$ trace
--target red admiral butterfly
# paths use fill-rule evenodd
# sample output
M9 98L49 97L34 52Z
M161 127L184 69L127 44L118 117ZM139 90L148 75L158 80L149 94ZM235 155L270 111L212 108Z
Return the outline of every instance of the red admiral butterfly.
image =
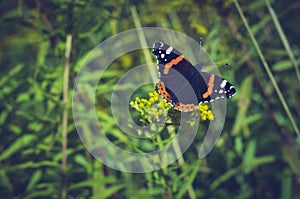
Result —
M153 53L156 57L158 65L159 79L158 83L156 87L160 95L176 109L180 111L192 111L196 105L200 103L213 101L222 98L231 98L236 92L234 86L224 79L216 75L199 71L202 69L192 65L178 50L162 42L154 43L153 48Z

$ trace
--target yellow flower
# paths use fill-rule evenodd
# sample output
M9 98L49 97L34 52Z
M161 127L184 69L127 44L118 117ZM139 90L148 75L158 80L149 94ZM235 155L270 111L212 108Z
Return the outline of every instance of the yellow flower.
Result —
M158 99L158 94L155 90L154 92L149 93L149 101L150 105L156 103L154 102L158 101L159 97Z
M213 120L214 118L214 116L211 110L209 110L207 116L209 120Z
M140 103L139 106L140 108L144 108L145 106L145 104L144 103Z
M194 126L195 125L195 121L191 121L189 122L190 126Z
M149 121L149 122L155 119L158 121L160 120L161 116L166 115L169 109L173 106L165 100L162 100L162 98L159 98L159 93L156 91L148 93L149 97L149 99L136 97L135 100L130 102L130 106L138 111L144 119L144 121ZM208 105L201 103L197 108L200 112L196 111L193 113L196 113L196 117L200 117L201 121L208 120L213 120L214 116L211 110L210 111ZM195 121L191 120L192 121L189 121L190 126L194 126L195 125Z
M154 102L155 104L155 99L154 98L150 98L148 102L149 102L149 105L153 104Z
M200 116L201 120L213 120L214 118L214 116L211 110L210 111L208 106L204 104L200 104L198 107L198 108L200 111Z
M200 105L199 103L198 109L201 111L207 111L208 110L208 106L205 104L201 103Z

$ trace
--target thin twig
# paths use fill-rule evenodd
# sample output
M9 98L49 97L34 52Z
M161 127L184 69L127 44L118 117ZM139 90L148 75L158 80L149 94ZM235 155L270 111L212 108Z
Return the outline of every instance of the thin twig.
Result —
M70 57L72 42L72 35L68 34L66 40L65 61L64 69L63 92L63 103L64 107L62 118L63 119L62 124L62 161L61 165L62 169L62 184L61 195L61 199L65 199L67 194L67 182L66 178L67 158L67 140L68 112L68 105L69 97L68 99L69 79L69 71Z

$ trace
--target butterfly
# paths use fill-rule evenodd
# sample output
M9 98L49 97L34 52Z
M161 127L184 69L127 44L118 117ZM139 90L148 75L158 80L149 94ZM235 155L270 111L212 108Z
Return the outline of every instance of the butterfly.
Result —
M218 99L231 97L237 92L234 86L226 80L216 75L200 71L197 67L192 65L178 50L169 45L162 42L153 43L153 49L152 53L156 56L158 66L159 78L156 88L159 94L176 109L180 111L191 111L199 104L205 102L210 102Z

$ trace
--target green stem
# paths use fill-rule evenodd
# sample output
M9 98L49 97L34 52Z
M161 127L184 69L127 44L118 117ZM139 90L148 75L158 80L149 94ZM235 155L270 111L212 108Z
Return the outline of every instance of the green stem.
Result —
M67 166L67 136L68 116L68 105L69 97L68 99L69 79L69 65L72 42L72 35L68 34L67 37L66 41L65 60L64 72L63 87L63 100L64 108L63 106L62 125L62 161L61 165L62 169L62 184L61 195L61 199L65 199L67 194L66 170Z
M146 62L147 63L150 73L151 77L153 81L153 82L157 82L157 73L152 66L153 64L149 50L143 48L144 58L145 56ZM133 20L136 27L137 28L142 28L141 23L139 19L139 17L135 6L131 6L130 8ZM141 46L147 46L147 44L145 36L143 32L143 30L138 30L138 34L139 40L141 44Z
M157 80L157 72L151 66L152 63L150 54L148 50L147 49L143 49L144 55L147 63L149 67L150 73L153 81L156 82ZM141 23L139 19L139 17L137 13L135 5L130 8L131 11L135 26L137 27L135 28L142 28ZM140 39L141 46L146 46L146 41L145 36L142 30L140 31L138 31L139 41ZM177 154L178 158L180 155L178 154L182 154L181 150L178 143L177 142L173 142L173 146L176 154ZM189 198L194 199L196 198L195 192L192 186L191 185L188 189ZM182 166L184 167L184 163L185 163L183 158L182 156L178 159L178 163ZM174 144L175 143L177 144Z

